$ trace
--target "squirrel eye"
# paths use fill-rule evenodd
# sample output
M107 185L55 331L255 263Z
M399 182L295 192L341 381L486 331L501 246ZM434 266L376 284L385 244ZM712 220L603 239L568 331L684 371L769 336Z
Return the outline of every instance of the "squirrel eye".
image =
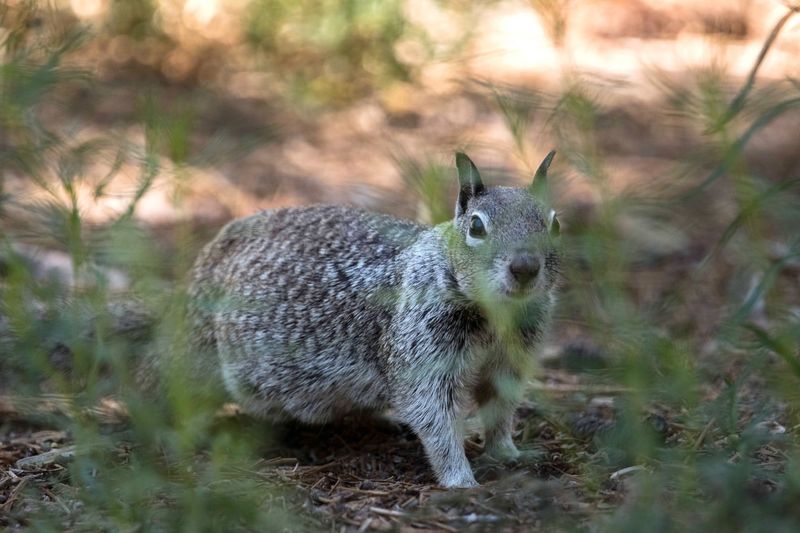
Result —
M481 218L477 215L473 215L470 221L469 232L469 236L475 238L482 238L486 236L486 231L485 226Z

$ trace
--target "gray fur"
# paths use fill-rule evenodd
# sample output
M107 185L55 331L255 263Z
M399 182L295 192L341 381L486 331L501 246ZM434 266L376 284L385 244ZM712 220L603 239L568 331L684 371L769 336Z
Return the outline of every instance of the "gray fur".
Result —
M511 439L514 409L520 402L532 352L546 328L552 308L560 257L547 229L545 209L526 188L483 188L476 170L477 186L462 186L455 219L433 228L346 207L324 206L266 211L230 222L202 252L194 267L190 292L190 315L198 357L212 357L204 366L219 364L227 390L249 413L273 419L294 419L309 423L325 423L353 412L379 412L391 409L419 435L439 482L445 487L465 487L477 485L464 452L461 422L471 408L478 406L486 427L486 452L502 459L515 459L519 454ZM509 270L510 261L524 251L542 262L541 271L529 287L519 287ZM466 245L470 221L476 211L488 220L488 234L477 246Z

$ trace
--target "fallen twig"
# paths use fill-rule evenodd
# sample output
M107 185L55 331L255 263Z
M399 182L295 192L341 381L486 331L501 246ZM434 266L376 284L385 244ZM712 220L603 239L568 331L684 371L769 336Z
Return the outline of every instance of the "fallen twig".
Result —
M27 476L22 478L17 485L12 491L7 500L0 508L3 514L10 512L19 494L28 482L31 480L32 476Z
M703 443L707 435L715 421L715 418L712 418L706 425L703 429L695 442L692 447L693 452L694 451L698 450Z
M399 518L408 516L407 512L385 509L379 507L369 506L369 511L375 514Z
M86 408L76 409L73 397L68 395L49 394L35 397L0 395L0 413L4 418L17 419L24 419L31 416L46 414L55 414L73 418L79 415L87 416L98 420L102 423L111 424L116 424L126 421L129 415L126 407L120 402L110 397L101 399L98 405Z
M646 467L643 465L634 465L627 467L623 468L612 473L609 477L610 481L615 481L623 477L636 472L646 470Z
M62 448L56 448L46 452L36 455L22 458L17 461L15 465L17 468L25 470L34 470L52 464L63 464L72 460L75 455L76 446L72 445Z
M600 395L605 394L624 394L632 391L632 389L625 387L609 385L573 384L547 384L535 381L531 381L529 386L534 390L547 392L562 393L583 392L591 394L596 394Z

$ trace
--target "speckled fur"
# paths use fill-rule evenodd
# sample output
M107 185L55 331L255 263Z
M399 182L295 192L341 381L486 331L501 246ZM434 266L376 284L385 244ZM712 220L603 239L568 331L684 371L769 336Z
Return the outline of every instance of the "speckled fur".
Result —
M250 413L274 419L295 419L309 423L325 423L352 412L379 412L391 409L420 436L439 483L452 488L476 485L464 448L460 424L469 409L478 406L486 426L487 453L510 460L520 455L511 439L514 409L520 401L529 366L526 362L547 326L554 297L559 257L548 231L542 207L526 189L494 188L461 192L462 205L453 221L432 228L346 207L324 206L266 211L231 222L206 246L195 264L190 292L190 313L198 357L219 359L201 362L208 367L218 364L228 392ZM544 265L536 283L521 293L507 273L512 254L523 248L537 253ZM513 309L511 329L528 356L516 358L492 326L490 308ZM465 240L471 214L478 209L491 221L489 236L480 247L468 247Z

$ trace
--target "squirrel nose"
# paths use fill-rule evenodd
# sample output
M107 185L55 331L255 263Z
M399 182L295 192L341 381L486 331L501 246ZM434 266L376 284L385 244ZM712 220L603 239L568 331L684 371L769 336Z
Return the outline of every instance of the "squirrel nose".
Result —
M512 260L509 266L509 270L512 276L519 284L524 285L535 279L539 272L541 267L540 261L536 255L527 252L516 255Z

